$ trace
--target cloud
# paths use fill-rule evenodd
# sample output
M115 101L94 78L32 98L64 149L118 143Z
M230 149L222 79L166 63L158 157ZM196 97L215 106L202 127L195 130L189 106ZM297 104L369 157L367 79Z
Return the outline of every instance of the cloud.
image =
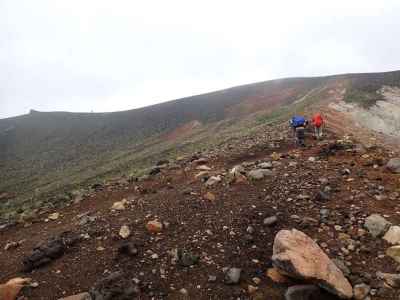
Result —
M0 4L0 118L25 113L32 107L39 110L102 111L121 110L144 106L176 98L251 82L290 76L308 76L349 72L382 71L396 69L400 64L400 43L394 38L400 34L400 20L396 14L400 8L399 1L290 1L286 0L280 1L177 1L120 1L86 0L53 1L49 0L24 1L2 0Z

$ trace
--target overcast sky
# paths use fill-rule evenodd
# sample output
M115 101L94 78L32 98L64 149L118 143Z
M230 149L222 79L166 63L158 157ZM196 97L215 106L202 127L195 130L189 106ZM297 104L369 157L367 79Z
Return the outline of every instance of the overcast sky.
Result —
M337 0L333 1L285 1L185 0L181 1L169 0L152 1L120 0L0 0L0 118L27 113L31 109L47 111L57 110L98 112L131 109L177 98L242 84L283 77L308 76L353 72L373 72L400 69L400 1Z

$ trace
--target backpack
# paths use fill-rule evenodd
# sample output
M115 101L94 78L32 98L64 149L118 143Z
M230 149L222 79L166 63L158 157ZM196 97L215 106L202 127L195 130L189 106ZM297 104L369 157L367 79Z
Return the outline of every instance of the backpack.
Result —
M291 123L292 127L296 128L297 127L304 126L306 122L305 118L302 116L293 116L291 120Z

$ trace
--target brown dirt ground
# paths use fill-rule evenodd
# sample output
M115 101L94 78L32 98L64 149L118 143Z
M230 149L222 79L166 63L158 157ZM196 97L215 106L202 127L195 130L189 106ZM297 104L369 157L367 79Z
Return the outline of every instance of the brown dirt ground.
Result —
M298 228L320 242L328 243L329 257L338 257L341 245L337 238L338 232L333 229L334 224L341 224L346 232L356 231L357 226L346 226L346 221L351 215L359 219L373 213L380 213L393 223L400 224L400 199L378 201L365 192L366 178L370 182L384 187L386 192L399 190L399 176L388 173L383 167L364 167L364 160L359 153L343 151L315 163L307 162L308 156L317 156L322 146L313 141L310 147L298 150L283 141L278 149L270 149L265 145L258 145L243 153L224 153L207 163L216 174L221 174L240 162L268 159L273 151L288 155L281 159L282 166L276 169L276 176L253 182L229 185L225 180L214 187L206 188L203 183L193 178L197 172L191 163L183 164L179 170L166 170L147 181L119 186L109 186L80 203L59 210L61 217L55 221L44 222L45 214L28 227L20 225L0 233L0 282L19 276L30 277L39 283L39 287L25 290L24 295L29 299L53 299L89 290L93 284L110 272L122 270L130 277L142 280L141 299L238 299L283 299L284 290L292 283L280 284L271 281L264 273L271 265L272 245L276 233L282 229ZM68 250L64 256L28 274L21 272L23 258L39 243L65 231L88 233L91 237ZM374 239L367 235L360 240L368 250L349 256L352 273L361 276L366 273L374 275L376 271L396 272L396 264L389 257L377 258L389 246L381 239ZM138 244L139 254L134 258L119 256L116 250L123 240L117 235L122 224L129 225L132 231L130 239ZM188 250L201 256L200 262L192 267L183 267L171 264L168 251L176 247ZM335 192L330 202L322 203L313 200L313 196L320 188L319 177L328 178L335 187ZM230 286L223 283L222 267L241 267L243 271L240 285ZM301 222L292 216L307 217L319 220L319 210L324 207L332 211L331 222L323 226ZM156 218L171 224L158 235L150 235L145 228L146 222ZM87 226L78 226L76 216L86 212L99 217ZM126 210L112 213L110 209L114 202L123 199L133 200ZM247 292L247 286L255 276L261 279L258 292L250 297ZM263 226L263 218L276 214L279 219L277 226L269 227ZM2 249L7 242L25 240L17 249L6 251ZM373 157L387 158L387 154L381 147L367 152ZM372 299L397 299L398 293L393 290L382 296L377 296ZM246 229L250 224L255 230L252 241L246 239ZM216 200L212 202L201 197L209 190L216 195ZM349 168L352 174L344 177L338 173L344 168ZM208 282L208 275L217 275L217 282ZM311 199L297 199L298 194L311 195ZM183 296L178 292L182 287L188 290L188 296ZM151 259L148 250L158 254L159 259ZM295 161L299 164L293 168L288 166L289 161ZM350 197L362 192L366 194L359 198ZM160 269L165 270L166 278L161 278ZM205 230L211 230L213 234L208 236ZM98 246L104 247L104 251L97 251Z

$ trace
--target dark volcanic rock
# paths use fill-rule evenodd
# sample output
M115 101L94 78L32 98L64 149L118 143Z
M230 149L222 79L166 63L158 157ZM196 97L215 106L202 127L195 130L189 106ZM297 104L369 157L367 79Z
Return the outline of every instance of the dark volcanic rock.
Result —
M118 253L121 254L133 257L138 255L138 250L135 244L130 242L126 242L122 244L121 244L118 249Z
M90 290L90 294L93 300L130 300L135 299L139 295L140 291L139 287L135 284L134 284L129 276L125 276L122 272L114 272L105 278L96 283L92 289Z
M67 249L75 244L79 241L79 237L71 232L63 232L59 237L52 238L38 246L34 248L31 254L23 259L24 271L29 272L44 265L49 263L54 260L63 256Z
M333 300L338 298L336 296L330 295L318 287L314 285L295 285L297 286L293 286L289 287L285 294L285 300L323 300L321 299L328 300Z

